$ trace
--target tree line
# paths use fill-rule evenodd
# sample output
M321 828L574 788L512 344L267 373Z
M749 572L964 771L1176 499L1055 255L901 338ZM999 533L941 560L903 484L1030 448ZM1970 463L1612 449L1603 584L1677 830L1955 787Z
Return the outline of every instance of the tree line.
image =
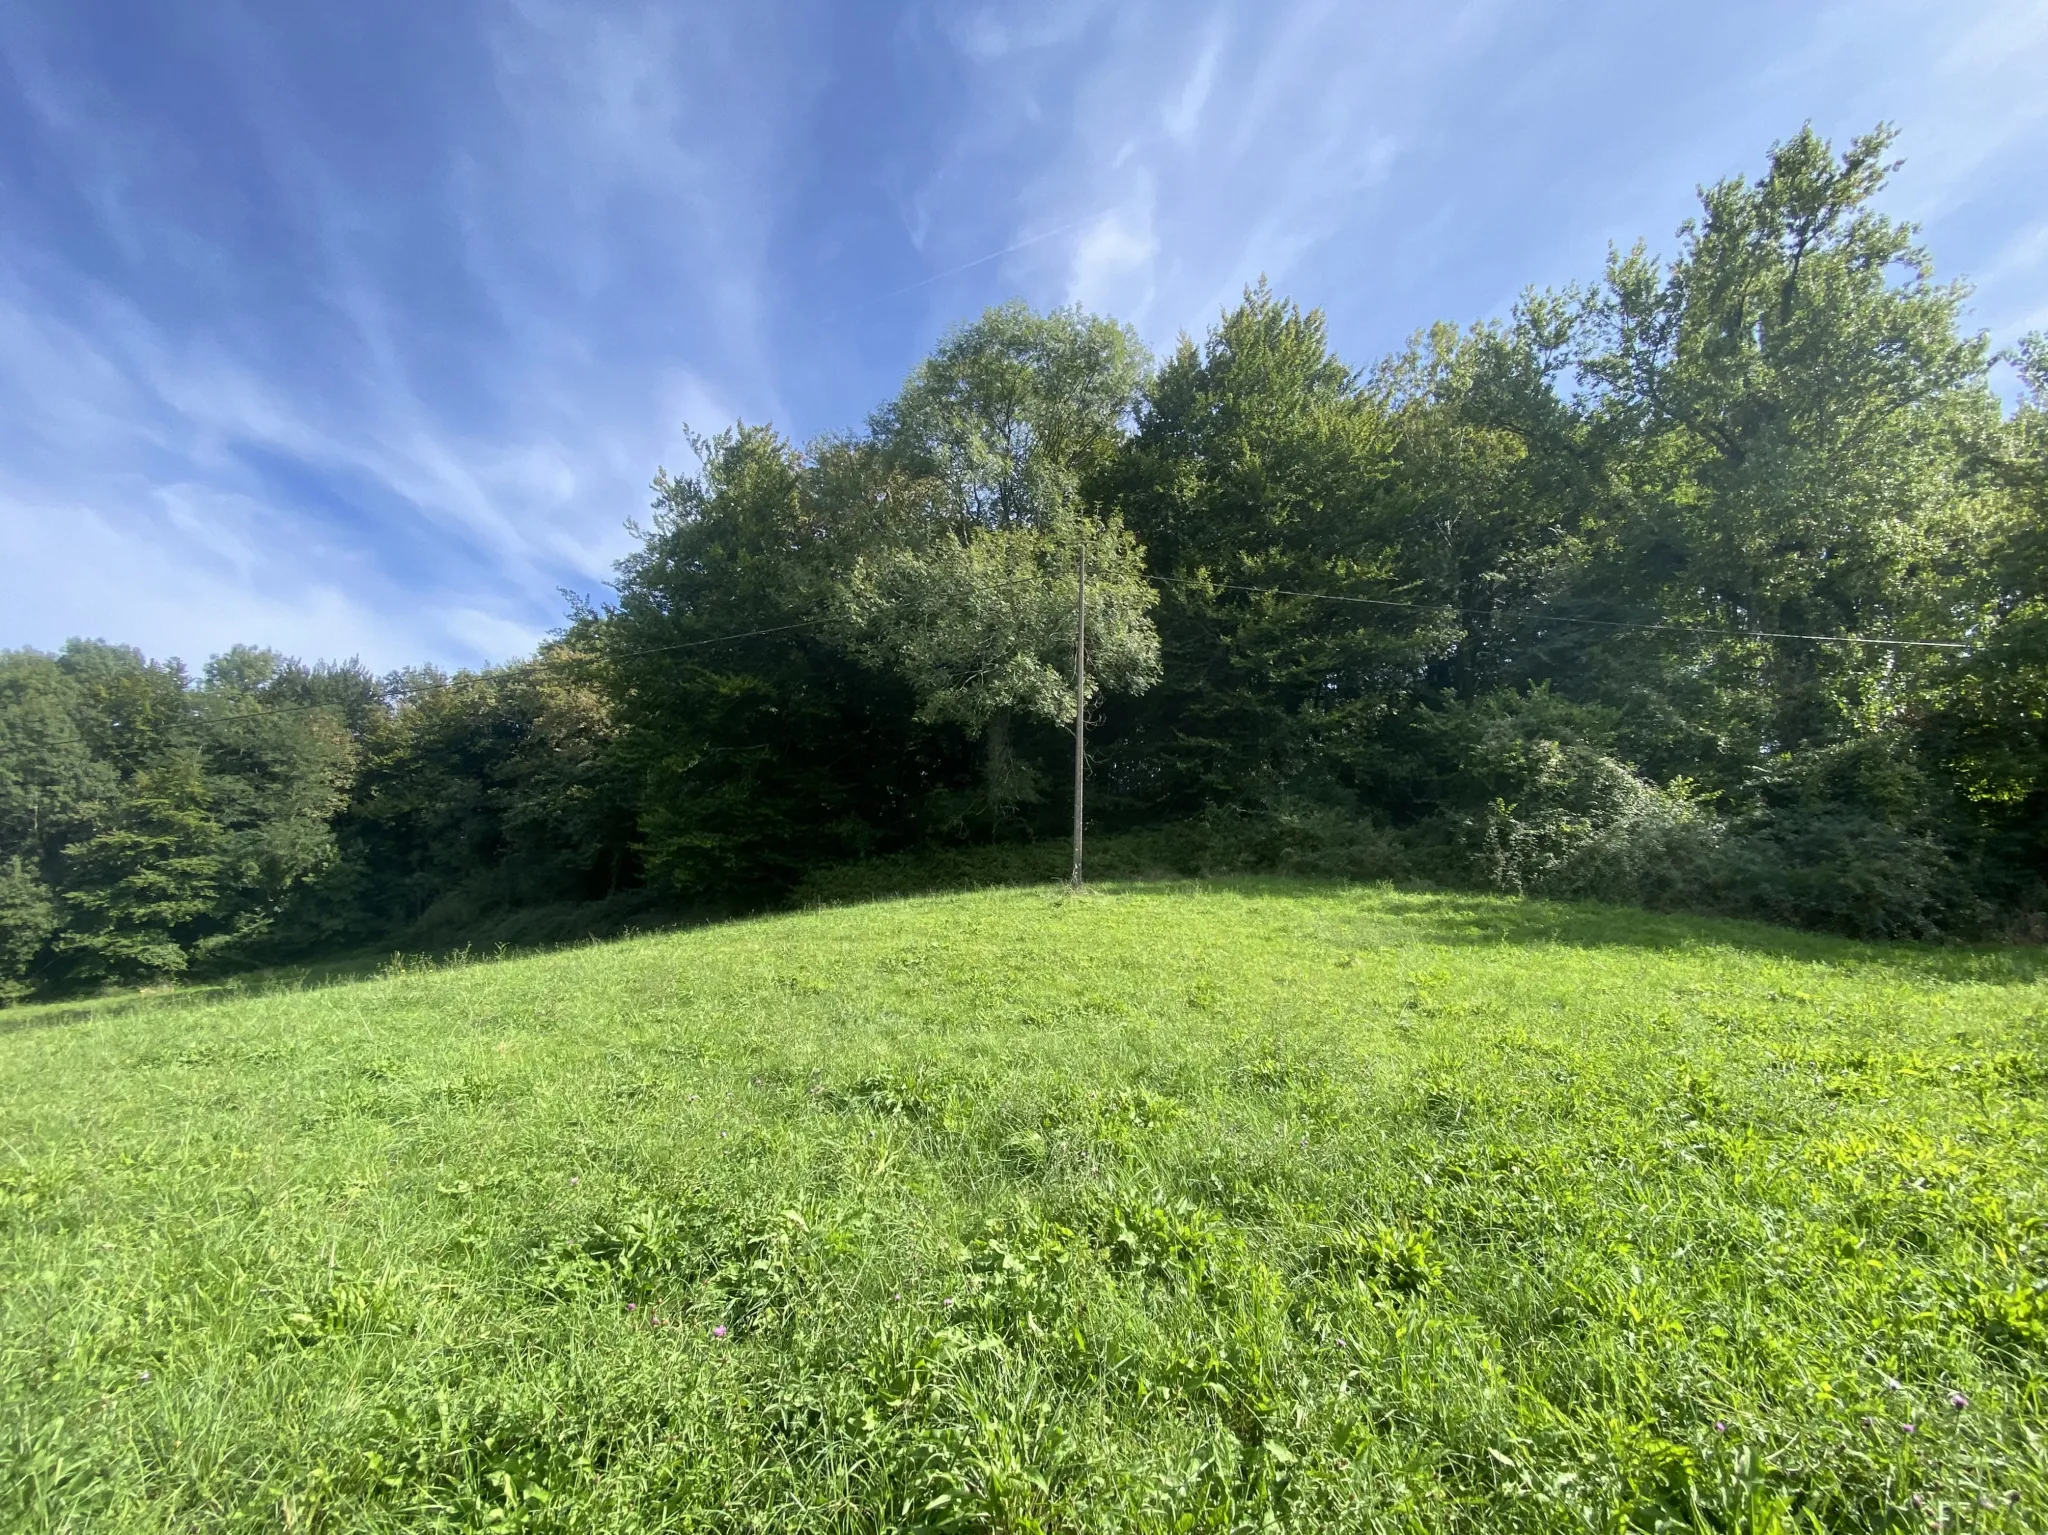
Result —
M1366 370L1333 354L1320 316L1257 286L1207 333L1154 360L1127 327L1080 311L1001 306L953 332L861 429L802 445L746 424L699 443L696 472L655 478L653 508L604 605L579 604L531 659L476 673L370 673L239 648L191 673L97 641L0 654L0 999L374 945L503 913L606 900L735 909L775 902L831 864L1052 838L1065 821L1078 561L1086 555L1091 829L1163 829L1190 866L1321 869L1754 916L1867 936L2026 936L2048 902L2048 348L2035 336L2008 355L2024 397L2002 408L1988 339L1963 327L1966 287L1938 281L1913 229L1878 212L1892 134L1883 128L1837 151L1808 129L1773 149L1763 174L1710 186L1667 262L1637 244L1583 288L1528 294L1506 321L1430 329Z

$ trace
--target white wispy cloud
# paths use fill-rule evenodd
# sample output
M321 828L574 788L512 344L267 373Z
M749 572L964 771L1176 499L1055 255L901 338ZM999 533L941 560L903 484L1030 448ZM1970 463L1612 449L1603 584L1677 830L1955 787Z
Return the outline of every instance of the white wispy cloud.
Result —
M1161 120L1168 136L1175 141L1184 144L1193 140L1213 88L1224 40L1222 22L1219 16L1210 21L1201 50L1177 97L1171 100L1161 113Z
M260 32L230 34L223 90L244 131L239 163L294 261L290 319L257 311L183 314L65 271L59 252L12 250L0 234L0 402L17 471L0 506L0 545L17 553L0 582L11 620L0 643L54 643L73 630L129 634L181 652L252 636L300 650L486 659L528 646L559 611L555 585L601 585L656 464L687 459L683 425L715 430L741 411L764 418L778 407L762 280L778 205L772 190L801 61L772 30L729 10L637 6L606 11L528 2L498 14L481 38L486 86L426 174L441 181L444 248L393 243L393 224L419 212L382 206L379 180L337 171L306 118L291 71ZM189 227L165 244L163 213L123 193L161 169L148 121L17 34L5 58L51 149L87 194L100 234L128 257L225 258ZM446 325L409 262L456 267L465 323ZM364 601L346 600L321 576L338 573Z
M52 647L73 636L131 642L146 638L150 652L197 662L239 643L267 643L309 657L359 657L379 671L451 652L452 631L441 619L341 561L334 580L310 579L301 551L286 553L250 546L234 527L177 525L194 513L189 488L171 488L153 508L149 487L136 483L113 514L85 502L55 500L18 486L0 485L0 567L34 577L8 581L8 612L19 637ZM516 654L540 638L540 625L523 629L524 641L496 654ZM162 516L134 515L136 501ZM464 650L481 659L468 636L460 637ZM218 504L196 514L208 521Z
M1065 297L1093 311L1143 316L1149 312L1153 297L1153 273L1161 246L1152 226L1151 207L1146 188L1141 186L1127 197L1125 205L1097 219L1079 236L1073 254Z
M1182 327L1199 326L1262 272L1283 281L1304 252L1360 216L1359 194L1385 178L1424 81L1416 72L1455 55L1478 25L1428 26L1423 7L1219 6L1193 17L1161 7L1136 7L1072 40L1059 56L977 58L992 79L983 98L992 117L966 130L983 143L1036 137L1036 162L1015 194L1022 217L1044 222L1061 208L1108 207L1064 252L1035 253L1012 267L1011 280L1094 306L1111 307L1162 342ZM1067 110L1058 127L1037 133L1004 103L1064 91Z
M1329 311L1339 348L1359 363L1429 320L1503 313L1523 285L1592 276L1609 239L1667 248L1696 183L1759 168L1765 146L1810 118L1838 140L1885 117L1905 130L1892 211L1923 221L1944 270L1977 278L1976 317L2001 341L2045 321L2038 167L2048 147L2048 12L2029 0L1864 0L1793 11L1766 0L1656 9L1621 0L1345 4L1338 0L1004 0L958 6L908 0L881 14L809 0L452 3L413 14L167 9L148 18L190 44L173 59L51 7L0 26L0 85L14 105L0 186L0 646L99 633L194 657L238 638L389 663L503 657L559 620L555 587L601 588L655 467L693 468L685 430L771 419L798 435L856 424L945 325L1005 296L1085 304L1134 322L1156 347L1207 325L1257 277Z
M956 135L956 184L1003 160L1029 167L1006 186L1016 228L1090 206L1112 209L1062 248L1021 253L1002 273L1017 291L1112 306L1161 344L1178 328L1200 329L1258 276L1332 310L1340 343L1381 347L1430 320L1503 313L1523 286L1595 275L1609 239L1667 245L1697 183L1760 168L1765 147L1811 118L1840 139L1886 117L1902 122L1909 164L1892 204L1909 216L1939 221L1967 206L2047 147L2048 12L2026 0L1881 0L1795 14L1751 0L1717 8L1651 12L1623 4L1509 6L1484 0L1449 8L1407 0L1364 6L1304 0L1289 4L1220 3L1203 10L1134 3L1038 52L973 48L977 111ZM1993 295L2017 267L2002 259L1980 289L1980 306L2000 326L2034 308ZM1061 110L1043 121L1027 119L1016 103L1054 98ZM979 11L976 26L1007 36L1009 11Z

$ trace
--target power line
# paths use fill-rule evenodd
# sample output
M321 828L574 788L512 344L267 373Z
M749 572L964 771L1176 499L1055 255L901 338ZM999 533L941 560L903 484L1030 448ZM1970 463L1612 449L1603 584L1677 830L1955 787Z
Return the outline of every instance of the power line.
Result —
M1822 635L1772 631L1736 630L1598 619L1545 612L1541 616L1549 621L1575 623L1642 632L1663 632L1736 639L1776 639L1900 648L1922 648L1962 650L1973 648L1968 642L1901 639L1847 635ZM1205 583L1183 578L1172 584L1203 590L1226 590L1259 595L1283 596L1484 618L1497 616L1488 611L1456 609L1448 606L1282 588L1263 588L1227 583Z
M628 651L589 655L548 656L538 655L511 665L518 667L585 664L636 657L718 644L814 626L828 620L819 617L788 624ZM322 709L345 709L348 705L340 700L294 705L280 705L243 713L200 717L210 724L249 720ZM481 674L459 674L448 681L447 687L473 686Z
M1579 624L1626 631L1671 633L1737 640L1786 640L1892 648L1967 650L1973 648L1968 642L1731 629L1599 619L1544 611L1540 616L1546 621ZM1445 605L1286 588L1203 582L1189 578L1172 578L1164 584L1205 592L1228 591L1257 596L1284 597L1478 618L1496 617L1491 611L1452 608ZM538 655L513 665L521 667L587 665L695 649L815 627L829 621L826 615L779 625L625 651L556 656ZM347 708L346 703L337 701L268 707L244 713L203 717L206 723L228 723L331 708ZM460 673L448 686L475 685ZM1022 577L1005 585L1024 584Z
M699 640L684 641L629 651L558 657L535 657L530 664L572 664L623 659L717 644L815 626L828 620L822 616L792 623Z

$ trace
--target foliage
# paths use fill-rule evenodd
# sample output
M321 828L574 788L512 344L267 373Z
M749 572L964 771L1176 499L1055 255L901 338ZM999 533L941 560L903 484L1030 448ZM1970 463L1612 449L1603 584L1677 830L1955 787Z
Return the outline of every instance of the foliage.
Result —
M1978 604L1948 541L1970 535L1978 489L1973 441L1996 425L1984 339L1957 331L1965 289L1938 285L1910 230L1869 207L1887 172L1888 129L1857 139L1838 161L1810 128L1773 151L1768 174L1753 184L1734 178L1703 193L1704 220L1685 227L1683 254L1662 274L1641 248L1611 259L1604 292L1591 302L1579 345L1592 423L1621 494L1586 572L1579 612L1679 626L1618 636L1604 644L1603 692L1660 696L1649 740L1681 714L1703 777L1736 793L1760 756L1824 745L1901 723L1939 662L1939 652L1789 639L1751 640L1688 634L1685 625L1732 632L1945 639L1960 632Z
M331 878L308 890L294 917L297 929L326 943L382 937L400 925L422 930L451 927L450 908L469 922L499 907L602 897L617 890L631 863L632 816L612 750L615 733L609 701L591 682L591 666L573 652L552 646L531 664L451 677L426 668L386 678L379 706L364 734L351 802L336 824L342 857Z
M1048 529L1073 511L1088 479L1106 466L1121 446L1121 427L1140 381L1145 356L1133 331L1075 308L1039 315L1013 301L950 333L873 423L873 437L928 496L933 519L963 538L979 530Z
M616 606L581 616L570 642L593 653L621 730L618 758L637 813L637 844L651 880L677 894L757 895L785 887L815 862L898 846L970 770L961 745L921 727L910 689L838 640L841 582L863 550L886 538L898 515L893 472L856 445L827 444L801 454L767 429L743 427L704 444L699 476L658 479L655 518L641 549L621 564Z
M217 851L225 830L208 812L205 790L194 756L183 756L135 774L117 819L92 837L66 847L65 899L77 916L57 940L58 953L71 957L76 971L86 979L144 980L178 973L187 967L188 934L217 909L224 870Z
M1260 289L1224 319L1201 349L1186 340L1149 386L1134 434L1106 489L1146 548L1159 597L1164 681L1139 707L1112 719L1110 789L1152 811L1187 814L1211 805L1254 805L1307 779L1341 779L1349 747L1411 676L1439 623L1375 599L1408 597L1389 561L1390 532L1377 490L1387 473L1393 438L1382 410L1326 348L1323 321ZM1312 600L1319 592L1364 598L1347 606Z
M1932 750L1973 808L1994 855L1992 866L2006 871L1997 894L2007 897L2048 887L2048 339L2038 333L2025 339L2013 356L2025 394L1994 451L1994 466L2009 495L1971 559L1989 589L1979 607L1980 644L1944 675L1929 732Z
M991 827L999 831L1006 811L1038 799L1037 776L1012 748L1014 720L1072 723L1075 705L1076 589L1084 556L1093 576L1085 616L1089 665L1084 694L1142 692L1158 678L1158 645L1149 617L1157 597L1145 579L1141 552L1116 519L1102 523L1083 508L1084 489L1113 459L1139 380L1142 352L1131 331L1072 309L1040 316L1011 303L952 333L875 421L876 451L901 471L911 492L901 538L860 553L844 583L843 605L857 654L906 678L918 699L922 722L955 724L985 743L986 794Z
M346 669L309 670L265 652L239 649L217 658L195 683L177 664L151 664L131 650L75 641L55 656L25 650L0 655L0 848L8 871L0 913L0 996L34 982L148 981L203 967L249 948L334 857L333 823L355 768L344 704L323 701L353 678Z
M2037 1438L2048 1371L2041 952L1860 945L1737 923L1524 900L1251 881L982 894L786 916L509 962L408 968L318 991L146 998L32 1010L0 1038L0 1523L11 1529L1050 1530L2039 1530L2048 1519L2048 1471Z
M60 925L55 900L33 869L26 867L17 854L0 873L0 1002L12 1002L30 994L31 988L24 978Z
M1092 701L1106 690L1140 693L1158 676L1158 644L1148 616L1157 599L1134 541L1120 527L1066 514L1047 530L1001 527L959 541L942 534L926 550L892 549L856 564L844 591L855 651L903 675L920 701L917 718L925 724L954 724L987 742L988 803L992 819L1038 796L1037 776L1010 749L1010 722L1021 717L1071 727L1075 710L1077 592L1085 589L1086 697Z

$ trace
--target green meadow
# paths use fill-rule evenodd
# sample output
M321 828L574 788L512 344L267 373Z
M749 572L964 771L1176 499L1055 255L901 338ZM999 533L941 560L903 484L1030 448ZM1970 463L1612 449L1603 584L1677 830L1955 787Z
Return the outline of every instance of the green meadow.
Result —
M405 966L325 985L130 997L0 1014L0 1520L7 1530L1517 1531L2038 1530L2048 1525L2048 956L2041 951L1877 946L1641 912L1326 884L1246 881L988 892L840 907L492 962Z

